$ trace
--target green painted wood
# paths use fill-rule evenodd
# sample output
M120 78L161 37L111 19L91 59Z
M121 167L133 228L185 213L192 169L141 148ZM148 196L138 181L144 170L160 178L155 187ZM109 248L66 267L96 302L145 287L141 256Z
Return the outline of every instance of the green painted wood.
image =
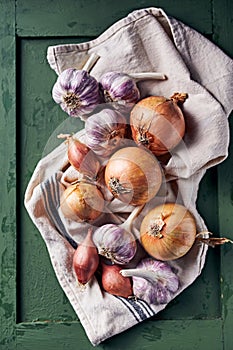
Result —
M229 155L226 161L218 167L218 191L219 225L219 230L222 236L227 236L233 240L232 218L233 208L233 175L232 171L233 165L233 143L231 139L229 147ZM232 270L233 250L231 246L224 246L222 250L221 261L221 288L223 328L223 336L225 349L233 349L232 327L233 321L233 274ZM233 43L232 39L233 35L233 5L232 1L227 0L223 2L219 2L215 0L213 2L213 24L215 29L214 33L213 40L220 47L229 55L233 58ZM233 128L232 113L230 117L230 126L231 134L232 136Z
M68 132L81 125L66 123L63 112L57 108L51 99L51 89L56 77L46 62L46 49L48 45L85 41L95 37L110 25L134 9L149 6L161 6L170 14L182 20L207 36L233 57L232 38L232 5L229 0L195 1L180 0L151 2L126 0L120 4L112 0L87 1L75 0L59 1L1 0L0 5L0 45L1 77L0 110L1 154L3 165L0 170L4 200L0 202L1 227L0 244L0 350L58 349L83 350L92 348L79 321L57 281L49 260L48 253L39 233L29 219L22 202L25 189L38 160L59 143L55 136L66 129ZM203 272L196 282L170 304L168 308L152 319L106 341L96 348L103 349L156 349L184 350L212 348L218 350L232 350L233 344L231 337L233 317L233 298L232 247L228 246L208 251L207 261ZM199 210L213 232L232 236L233 179L231 174L232 162L232 141L229 158L217 168L208 171L201 184L198 202ZM15 105L15 33L17 36L17 115ZM17 198L15 190L16 183L15 176L15 120L17 121ZM16 222L15 207L17 201L17 248L16 245ZM15 5L16 7L16 33L15 30ZM17 275L16 272L16 253L17 255Z
M217 0L213 0L213 26L214 30L213 34L213 41L223 50L231 57L233 56L233 45L232 34L233 28L232 30L233 16L233 2L230 0L226 0L222 2Z
M212 34L212 9L211 0L198 0L194 1L190 0L178 0L174 1L154 0L142 0L138 1L132 0L123 1L101 0L94 0L90 1L82 0L75 1L71 0L50 0L52 1L42 0L38 1L34 0L18 0L16 4L17 6L17 34L22 37L25 36L68 36L72 35L83 36L97 36L116 21L122 18L135 9L149 7L162 7L168 14L172 15L206 34ZM47 20L44 20L45 11Z
M18 41L18 54L20 58L20 62L18 66L19 94L19 113L21 116L21 121L17 130L20 141L19 147L20 169L21 176L20 181L21 185L19 190L20 202L23 203L25 190L33 172L35 167L39 160L57 146L61 141L57 139L57 135L64 132L68 133L84 125L77 120L67 119L63 111L57 107L51 96L51 89L56 79L56 75L49 66L46 60L46 52L49 45L58 44L64 42L64 39L56 40L52 39L40 40L23 40ZM23 206L20 208L19 237L19 247L20 253L18 258L20 266L19 276L20 284L17 292L21 294L18 317L19 321L43 320L51 319L68 320L77 318L66 297L61 289L51 266L49 256L43 241L38 231L32 222Z
M1 187L0 216L1 229L0 238L0 339L0 349L10 349L14 346L15 336L15 330L13 326L15 322L16 310L16 257L15 253L16 241L16 213L15 208L16 180L16 172L15 168L16 164L15 150L16 146L15 129L15 87L14 83L15 79L15 24L13 20L14 16L14 1L0 1L0 12L1 16L0 25L0 65L1 69L0 74L1 79L0 90L0 149L1 165L0 169Z
M157 349L162 350L203 350L205 349L218 350L222 349L222 335L221 328L222 322L219 320L204 320L201 322L196 320L182 321L148 321L138 325L125 332L115 336L107 340L94 348L105 350L119 350L123 349L132 350L153 350ZM38 323L40 324L19 325L17 329L18 340L17 345L17 350L41 350L45 349L52 350L89 350L94 349L92 345L86 341L86 337L82 329L79 328L77 324L70 323L62 324Z

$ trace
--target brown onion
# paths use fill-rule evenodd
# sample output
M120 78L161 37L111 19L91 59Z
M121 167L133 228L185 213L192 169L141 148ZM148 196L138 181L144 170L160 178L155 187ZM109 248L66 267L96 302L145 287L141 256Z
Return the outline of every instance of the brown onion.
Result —
M106 165L105 174L105 181L107 186L114 196L123 202L135 205L141 205L147 202L155 196L161 186L162 180L162 176L161 169L157 160L152 154L143 148L135 147L126 147L119 150L113 154Z
M135 142L139 145L143 145L149 149L157 156L165 154L177 146L184 136L185 130L185 122L183 114L178 104L184 103L188 95L184 93L176 93L169 99L163 96L150 96L139 101L132 109L130 117L132 136Z
M92 237L92 229L88 229L87 235L82 243L78 245L78 247L75 252L73 258L73 268L78 280L80 284L85 284L92 278L98 267L99 261L99 256L96 248L93 242Z
M141 243L147 253L158 260L165 261L176 259L186 254L192 246L196 238L196 223L193 216L184 206L173 203L165 203L154 208L145 216L141 224L140 233Z
M84 182L78 182L78 183L71 185L65 189L62 196L60 206L62 212L64 216L70 219L77 221L91 221L96 219L102 214L104 206L104 201L103 196L99 189L93 184Z
M120 273L121 269L122 271L122 266L116 265L117 264L111 265L107 265L103 263L102 264L102 286L105 291L113 295L119 296L126 297L126 298L133 295L132 287L132 283L130 278L128 277L123 277Z

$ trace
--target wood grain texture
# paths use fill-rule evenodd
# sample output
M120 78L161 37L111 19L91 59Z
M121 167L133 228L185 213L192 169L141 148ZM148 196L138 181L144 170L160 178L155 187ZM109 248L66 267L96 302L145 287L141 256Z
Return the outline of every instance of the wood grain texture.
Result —
M0 323L1 327L0 332L0 349L10 349L14 342L15 338L15 329L11 326L15 323L16 311L16 257L15 253L16 241L16 211L15 206L16 202L15 198L16 192L16 165L15 150L16 146L15 129L15 87L14 83L15 79L15 24L12 20L14 17L14 1L0 1L0 15L5 19L0 21L0 65L1 69L0 100L0 149L1 165L0 169L1 187L0 216L1 229L0 238Z
M198 320L188 320L185 322L182 320L168 321L150 321L138 325L125 332L115 336L96 347L94 349L111 350L120 350L124 349L131 350L153 350L157 349L162 350L200 350L205 349L218 350L222 349L221 320L204 320L201 322ZM62 324L58 324L42 323L44 324L19 325L17 332L18 338L17 350L40 350L44 349L53 350L88 350L93 349L93 346L87 342L84 332L77 324L70 323Z
M99 0L81 0L77 1L71 0L53 0L49 1L45 0L38 1L34 0L18 0L16 4L17 8L16 18L17 24L17 34L22 37L34 36L68 36L72 35L81 36L97 36L116 21L124 17L129 13L136 9L150 7L161 7L169 14L198 29L205 34L212 34L212 11L211 0L196 0L195 2L191 0L183 0L169 1L159 0L155 1L145 0L129 0L125 1ZM47 20L44 20L45 11Z
M233 240L233 175L232 171L233 167L233 144L232 140L233 124L232 122L233 112L229 118L231 134L231 141L229 147L229 155L226 161L218 167L218 205L219 231L222 236L227 236ZM233 272L232 268L233 254L232 246L227 245L227 246L222 247L221 262L221 290L222 308L223 330L223 335L224 349L233 349L232 327L233 321ZM213 26L214 30L213 41L233 59L233 3L229 0L222 2L215 0L213 2ZM233 78L233 71L232 73L232 80Z

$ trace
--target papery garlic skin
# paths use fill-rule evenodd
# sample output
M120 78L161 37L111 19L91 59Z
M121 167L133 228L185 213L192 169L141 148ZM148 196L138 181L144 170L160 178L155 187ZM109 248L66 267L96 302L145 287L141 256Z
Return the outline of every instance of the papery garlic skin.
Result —
M68 68L61 73L58 77L56 82L53 87L52 92L52 96L55 102L60 105L63 110L69 115L73 117L79 117L83 115L87 114L93 111L94 109L101 101L100 93L99 88L99 84L95 78L90 75L87 71Z
M85 141L87 146L99 156L106 157L115 151L118 147L124 143L124 138L127 124L126 119L122 114L112 109L106 108L99 112L90 116L86 121L85 126Z
M128 75L124 73L112 72L107 72L101 77L100 82L103 90L104 98L106 102L116 102L135 103L139 100L140 96L140 92L136 84L135 80Z
M137 250L137 246L134 235L120 226L112 224L105 224L96 230L93 235L93 241L98 250L99 254L109 259L114 263L119 264L126 264L132 260L135 255Z
M167 263L152 259L153 258L145 258L139 263L135 269L121 270L121 274L126 277L132 277L133 281L133 292L136 297L146 301L147 303L156 305L163 304L167 304L171 300L173 296L177 291L179 287L179 279L177 275L173 272L171 266Z

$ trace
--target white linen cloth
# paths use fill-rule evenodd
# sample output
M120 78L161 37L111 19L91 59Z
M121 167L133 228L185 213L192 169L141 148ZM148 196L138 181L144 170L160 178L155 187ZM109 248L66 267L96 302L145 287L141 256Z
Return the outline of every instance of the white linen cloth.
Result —
M193 29L166 14L162 9L148 8L132 12L125 18L117 22L96 39L87 43L52 46L48 48L48 63L59 74L65 69L70 67L81 69L93 51L101 57L90 72L98 80L103 73L109 71L116 71L128 73L153 71L165 73L168 79L164 81L155 81L149 80L138 83L142 96L157 95L171 96L175 92L188 92L188 97L183 106L186 124L186 132L183 142L172 151L172 157L164 168L167 181L159 193L145 208L134 224L134 234L138 233L141 219L150 208L165 201L176 201L186 206L195 216L198 232L208 229L196 209L196 201L200 182L207 169L223 161L228 155L229 135L228 117L233 107L233 61L211 42ZM64 190L65 177L73 176L71 167L64 172L64 164L67 164L66 145L62 143L39 162L29 183L25 196L25 205L31 218L44 239L58 280L79 318L92 344L96 345L108 338L127 329L159 312L167 305L153 306L141 300L132 300L114 296L102 291L95 277L82 290L78 285L72 270L72 257L76 246L83 236L87 224L79 224L66 220L59 211L60 196ZM174 297L192 283L201 272L204 265L207 249L203 244L194 244L191 250L182 258L171 262L180 279L180 287ZM119 200L114 200L108 209L116 213L119 211ZM105 222L111 214L106 213L94 224L98 226ZM132 206L121 207L122 214L132 212ZM81 130L78 134L81 140L85 140L85 134ZM122 219L121 215L115 214L115 219Z

